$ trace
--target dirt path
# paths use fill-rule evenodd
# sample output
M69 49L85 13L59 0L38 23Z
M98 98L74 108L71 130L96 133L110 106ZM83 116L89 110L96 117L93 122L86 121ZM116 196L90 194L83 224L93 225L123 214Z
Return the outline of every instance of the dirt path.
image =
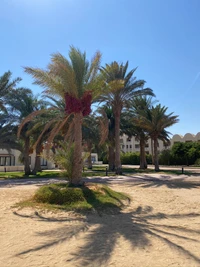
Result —
M142 267L153 266L157 267L174 266L188 267L193 266L200 266L200 177L154 176L120 177L116 180L109 178L106 181L113 189L128 193L132 198L131 205L124 210L121 214L100 216L96 214L85 216L72 213L51 213L39 212L29 209L17 210L10 207L17 202L29 197L33 194L38 185L28 183L16 185L0 185L0 248L0 267L33 267L37 266L44 267L87 266L97 267L101 266L126 267L138 266Z

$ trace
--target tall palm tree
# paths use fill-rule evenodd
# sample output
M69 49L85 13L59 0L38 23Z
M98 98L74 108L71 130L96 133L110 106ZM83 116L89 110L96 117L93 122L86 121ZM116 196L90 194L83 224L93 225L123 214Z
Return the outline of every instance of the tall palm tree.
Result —
M6 111L6 98L9 92L14 89L17 84L17 83L21 81L21 77L20 79L19 77L13 80L11 80L12 73L10 71L6 71L1 77L0 75L0 111Z
M7 100L8 108L7 108L10 120L11 125L19 126L23 119L36 110L39 110L43 101L37 99L37 97L33 96L32 91L28 89L24 88L17 88L19 89L15 90L15 94L10 93L9 97ZM31 148L31 145L30 140L31 136L29 132L28 132L31 126L30 122L29 122L24 125L24 126L20 134L20 138L23 140L24 144L23 154L24 160L24 165L25 175L29 175L31 173L29 160L29 156Z
M97 118L93 115L95 114L91 114L91 115L84 118L83 123L82 131L83 133L83 142L86 147L85 148L86 152L89 153L88 158L88 169L92 169L92 159L91 155L92 151L93 148L98 147L99 141L99 129L97 121Z
M89 115L91 108L91 104L92 98L96 97L97 79L101 56L99 52L96 53L90 63L86 58L86 52L82 53L80 50L70 46L69 56L69 60L59 53L53 54L51 58L51 63L48 65L46 70L35 68L25 67L25 71L31 75L34 79L35 84L37 84L45 88L44 93L48 95L61 98L65 100L66 106L65 110L67 115L73 115L74 135L74 149L72 179L72 183L76 185L80 184L82 177L82 121L84 116ZM63 122L58 122L56 133L58 133L62 128L64 124L64 120Z
M156 101L152 101L152 97L142 96L138 96L131 100L130 99L129 105L128 114L130 118L129 120L130 124L131 134L135 136L136 140L138 140L140 144L140 169L146 169L147 167L146 155L145 148L146 143L150 137L148 132L143 128L145 127L141 127L141 121L142 115L146 113L145 112L152 107L155 102Z
M159 171L158 152L158 139L165 140L169 139L168 138L169 132L168 133L165 129L171 126L179 121L177 116L172 113L166 114L168 108L159 104L154 107L152 107L144 112L143 114L140 118L140 124L149 134L153 141L154 153L154 159L155 171Z
M108 157L109 171L114 171L115 169L115 120L112 107L108 105L104 105L98 109L98 113L100 114L99 120L100 126L100 131L101 139L100 144L106 143L108 147Z
M101 68L101 73L104 79L106 88L108 88L107 92L106 92L100 97L100 101L109 103L113 109L115 120L115 164L116 174L122 174L121 168L120 151L120 119L122 110L126 105L127 101L132 98L139 95L154 95L152 89L148 88L143 89L145 82L144 80L138 80L133 76L137 68L133 69L127 73L128 65L127 61L125 65L123 64L119 64L115 61L110 64L106 64L106 66Z

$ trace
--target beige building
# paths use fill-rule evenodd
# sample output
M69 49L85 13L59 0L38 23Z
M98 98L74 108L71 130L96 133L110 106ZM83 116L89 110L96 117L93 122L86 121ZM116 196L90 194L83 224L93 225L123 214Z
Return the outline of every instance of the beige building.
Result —
M195 135L190 133L186 133L184 136L176 134L172 136L174 137L171 138L171 147L174 143L179 142L200 142L200 132L199 132Z
M19 160L20 151L16 150L12 150L8 152L8 151L4 149L0 149L0 171L21 171L25 170L23 165ZM137 141L135 137L129 138L128 136L124 135L120 137L121 149L124 153L131 152L139 152L140 148L139 141ZM170 141L171 141L171 145L172 147L174 143L179 142L188 142L195 141L200 142L200 133L199 131L196 135L190 134L192 133L187 133L183 136L177 134L173 135ZM51 162L46 160L45 158L41 158L41 163L42 169L54 169L56 165ZM151 140L149 139L146 145L145 150L147 154L151 154L152 152ZM164 145L163 141L159 140L158 143L158 151L160 152L165 149L169 148ZM34 153L30 155L30 166L32 170L34 168L35 160L35 153ZM92 162L94 163L98 163L98 156L96 153L92 153Z
M200 142L200 133L199 131L196 135L189 133L187 133L183 136L177 134L173 135L171 139L170 140L170 147L166 146L165 145L162 140L158 140L158 151L160 152L165 149L167 149L173 146L174 143L179 142ZM131 152L139 152L140 150L139 141L136 140L135 137L129 138L125 135L124 135L120 137L121 149L124 153ZM151 154L152 148L151 140L149 139L146 145L146 146L145 150L147 154Z
M137 141L135 137L129 138L128 136L124 135L120 137L121 149L124 153L131 152L140 152L140 148L139 141ZM147 154L152 154L152 143L150 138L146 144L145 150ZM158 141L158 150L159 152L165 149L169 148L164 145L163 141L159 140Z
M4 149L0 149L0 172L15 171L23 171L24 169L24 165L19 161L19 157L21 153L20 151L11 149L12 150L8 151ZM55 169L55 164L52 162L45 159L45 156L43 159L41 156L41 165L42 169ZM29 158L31 171L32 170L33 170L35 163L35 159L36 155L35 152L31 154L30 154ZM99 163L98 161L98 157L97 153L91 153L92 163Z
M20 151L11 149L12 150L8 151L4 149L0 149L0 171L23 171L24 169L24 165L19 161L19 157L21 153ZM41 158L41 165L42 169L53 169L55 168L55 164L51 163L53 162L48 161L44 158ZM30 162L30 168L32 169L34 168L35 160L35 152L31 154L29 158Z

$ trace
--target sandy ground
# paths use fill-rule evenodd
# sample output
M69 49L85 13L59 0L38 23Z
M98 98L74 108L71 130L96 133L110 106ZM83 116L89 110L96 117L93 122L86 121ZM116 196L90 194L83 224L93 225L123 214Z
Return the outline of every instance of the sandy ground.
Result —
M79 215L72 213L53 213L37 211L30 209L19 210L11 207L17 202L31 196L39 185L33 184L4 184L0 184L0 267L40 267L90 266L97 267L101 266L126 267L138 266L142 267L187 266L200 266L200 177L173 176L143 175L144 176L109 178L103 180L116 190L128 193L132 199L131 204L120 213L113 215L99 215L95 213L88 215Z

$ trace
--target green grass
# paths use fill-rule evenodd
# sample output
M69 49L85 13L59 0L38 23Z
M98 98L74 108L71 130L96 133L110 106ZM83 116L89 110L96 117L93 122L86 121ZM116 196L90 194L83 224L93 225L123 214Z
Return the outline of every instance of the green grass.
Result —
M98 184L88 183L81 187L71 187L65 183L56 184L46 185L39 188L36 192L32 199L18 203L16 206L21 208L26 207L32 207L36 208L45 209L65 210L67 211L72 210L81 212L82 211L88 211L95 210L98 212L109 213L118 212L126 205L130 202L129 196L125 194L117 192L106 186Z
M31 178L61 178L65 179L65 177L63 177L62 172L56 171L47 170L43 170L42 172L37 173L37 175L32 175L26 176L25 177L24 172L0 172L0 180L18 178L16 179ZM162 169L158 172L154 171L153 169L149 169L143 170L137 168L133 168L123 167L122 170L123 174L131 174L142 173L147 174L154 173L158 173L173 174L178 175L182 174L181 168L181 166L179 170L169 169ZM93 166L93 170L88 170L85 166L84 170L82 174L83 177L89 177L98 176L103 177L101 176L106 176L106 170L107 166ZM196 174L191 171L186 171L184 168L184 174L189 175L191 175ZM116 176L115 172L107 172L107 176Z
M123 168L123 173L142 173L146 174L151 173L159 173L174 174L178 175L182 174L182 171L180 167L180 170L168 169L160 169L160 171L156 171L153 169L146 169L144 170L136 168ZM184 174L188 175L192 175L193 173L190 171L185 171L184 169Z
M134 173L134 174L139 173L149 174L150 173L159 173L174 174L178 175L182 174L182 167L180 167L180 170L168 169L161 169L160 171L156 171L153 169L147 169L143 170L138 168L134 168L124 167L122 169L123 174ZM109 168L106 166L94 166L92 170L87 171L84 173L84 177L93 176L105 176L106 174L106 168ZM194 172L184 170L184 174L188 175L192 175L193 173ZM108 172L108 176L112 176L115 175L115 172Z
M10 179L19 178L17 179L26 178L52 178L61 177L61 173L56 171L52 171L42 170L44 171L40 172L35 175L30 175L28 176L24 175L24 172L0 172L0 177L1 181L3 179Z

